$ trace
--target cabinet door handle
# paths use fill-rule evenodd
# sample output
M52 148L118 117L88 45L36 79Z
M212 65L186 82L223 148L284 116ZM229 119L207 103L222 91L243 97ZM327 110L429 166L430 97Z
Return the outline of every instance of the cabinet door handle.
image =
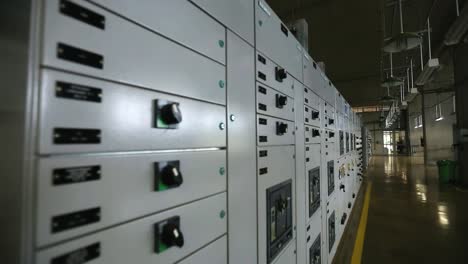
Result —
M281 30L286 36L287 38L289 33L287 27L282 24L281 25Z

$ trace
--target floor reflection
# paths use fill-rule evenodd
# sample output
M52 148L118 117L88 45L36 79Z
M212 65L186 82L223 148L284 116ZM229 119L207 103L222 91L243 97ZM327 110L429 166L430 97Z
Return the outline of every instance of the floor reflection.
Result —
M468 193L459 192L452 186L440 186L438 180L437 167L424 165L419 158L397 157L373 157L368 173L368 180L372 181L373 185L362 263L465 263L468 258L468 252L465 248L468 243L468 211L465 204L468 199Z

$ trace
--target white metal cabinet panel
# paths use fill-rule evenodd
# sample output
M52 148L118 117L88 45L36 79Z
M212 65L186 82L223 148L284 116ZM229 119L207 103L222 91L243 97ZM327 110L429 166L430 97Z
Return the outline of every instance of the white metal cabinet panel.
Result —
M100 243L100 255L89 263L98 264L107 264L111 263L115 264L142 263L173 263L194 252L226 233L226 229L227 219L222 212L226 211L226 194L224 193L195 202L135 221L109 229L49 248L39 251L36 255L36 264L50 264L52 259L56 258L83 248L95 243ZM180 229L184 237L184 245L180 248L176 247L172 247L159 254L155 253L155 229L154 224L175 216L180 216Z
M302 82L303 77L302 66L303 49L292 34L285 25L273 11L264 0L256 0L255 10L256 8L256 48L276 63L287 70L292 75L297 79Z
M256 98L257 102L257 113L271 116L289 120L293 122L295 118L294 114L294 99L286 95L268 87L261 84L257 83L257 94ZM284 105L280 102L283 100Z
M219 126L225 123L225 107L217 105L151 91L83 77L50 70L43 70L42 75L40 117L40 135L39 150L40 154L137 150L174 149L208 147L222 147L226 145L226 131ZM101 144L55 144L53 130L57 128L92 128L101 130ZM154 107L154 100L167 100L179 103L182 120L177 129L163 129L154 127L155 112ZM102 92L100 103L67 99L56 96L57 81L99 88Z
M291 75L287 74L285 79L282 79L282 81L278 81L276 78L276 73L278 69L282 68L270 60L264 55L258 52L256 54L256 69L257 71L256 76L256 80L266 85L291 97L295 97L295 83L293 78Z
M294 239L286 249L285 248L281 255L277 257L278 258L271 263L278 264L292 264L296 263L296 244Z
M321 70L317 63L306 53L304 53L303 60L303 71L304 85L316 93L320 93L322 83Z
M225 104L225 67L218 63L141 27L92 4L82 1L81 5L105 16L106 20L106 26L105 31L59 13L59 0L47 0L45 7L44 33L42 51L42 64L47 66L96 77L135 85L151 89L221 104ZM77 56L80 60L102 56L101 61L102 69L60 58L58 56ZM60 43L89 52L96 55L85 54L61 47L57 47ZM99 63L97 58L91 62Z
M225 45L220 43L225 42L225 28L187 0L139 0L137 5L133 1L123 0L91 0L94 2L137 23L186 46L224 64L225 62ZM253 17L251 24L253 28Z
M325 249L327 253L327 263L331 264L336 253L337 247L339 242L338 235L338 229L340 224L339 221L339 215L338 217L339 212L337 209L337 199L332 200L327 208L327 214L325 220L326 230L325 235L326 233L326 244ZM334 228L335 229L331 228L330 221L334 221Z
M304 106L304 123L308 125L319 127L320 127L321 121L320 114L319 105L316 105L317 108L312 107L305 105Z
M304 88L304 104L311 107L318 109L320 109L321 103L320 97L313 91L312 90L308 88Z
M278 145L292 145L296 142L294 140L295 134L294 130L295 130L294 122L284 120L276 118L266 116L257 114L257 143L259 146ZM278 134L278 127L286 124L286 132L283 134Z
M252 45L254 45L254 0L191 0L216 19L222 23L229 29L241 36L246 41Z
M306 198L306 182L305 162L305 151L304 120L304 111L296 111L295 114L296 119L295 152L296 186L296 192L295 199L297 216L296 221L296 227L297 263L305 263L306 257L306 251L305 247L306 241ZM297 89L295 89L295 109L301 109L304 105L304 93L303 91L304 87L296 81Z
M314 256L310 256L310 249L316 241L318 239L321 251L320 253L321 259L322 261L323 259L323 255L322 251L323 247L322 242L324 238L322 234L322 220L321 207L318 212L315 214L313 216L308 223L307 230L307 235L306 248L307 252L306 261L305 263L314 263L316 262L312 262L310 258Z
M305 164L306 172L317 167L321 167L321 145L319 144L309 144L311 145L306 145L305 152Z
M229 118L227 134L229 174L228 181L228 201L229 219L228 223L229 237L229 263L256 263L257 259L257 208L255 203L257 195L256 162L256 131L254 57L254 49L234 34L228 31L227 75L229 86L227 91L228 111Z
M320 144L322 141L322 137L326 136L325 135L324 131L322 130L318 127L314 127L306 125L305 128L305 144Z
M223 149L215 151L200 151L146 154L79 156L64 155L64 156L42 158L38 159L38 182L37 243L39 247L120 223L214 194L226 191L226 153ZM96 207L100 208L100 220L94 223L58 232L50 231L52 217ZM166 190L156 191L156 175L155 162L174 162L178 162L178 168L183 180L180 186ZM78 178L88 172L91 166L99 166L99 179L66 184L54 184L53 178L59 176L59 169L66 170L69 175Z
M258 190L257 194L258 210L258 263L267 263L267 234L266 225L267 221L266 216L267 209L266 194L266 190L271 187L286 181L292 180L292 189L293 201L295 198L295 166L294 155L295 153L294 146L273 146L269 147L258 147L257 154L257 168ZM267 173L260 174L260 170L267 167ZM295 223L295 207L293 207L293 223ZM266 156L259 154L263 151L266 151ZM289 243L294 242L295 232L293 232L293 239Z
M189 257L178 263L181 264L227 264L227 237L223 235L223 237L215 241L204 248L198 251Z
M336 145L334 144L339 135L338 134L335 130L325 130L324 133L324 138L325 144L330 146L333 150L336 150Z

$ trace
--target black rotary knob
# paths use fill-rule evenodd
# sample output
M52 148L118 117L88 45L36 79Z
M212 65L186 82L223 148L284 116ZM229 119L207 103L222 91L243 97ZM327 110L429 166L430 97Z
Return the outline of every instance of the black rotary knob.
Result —
M315 120L319 118L320 113L317 111L312 111L312 119Z
M276 107L278 108L282 108L287 105L287 96L283 96L278 94L276 96Z
M172 165L167 165L162 169L161 174L161 179L164 184L170 187L175 187L180 186L183 182L183 178L181 173L179 169L176 167Z
M340 191L341 189L344 193L345 191L345 185L343 184L340 185Z
M275 71L276 71L275 75L275 79L280 82L283 82L281 81L284 81L282 80L287 78L287 74L286 70L282 68L276 67Z
M178 225L174 223L167 223L167 224L163 226L162 237L161 236L162 241L165 244L169 247L176 246L180 248L184 245L184 238L182 233Z
M278 122L277 123L277 133L278 135L282 135L286 133L287 133L288 129L288 125L286 123Z
M161 117L162 121L169 125L179 124L182 120L182 114L178 103L171 103L166 105L165 105L161 108L160 113L161 111Z
M313 137L317 137L320 136L320 131L316 129L313 129L312 131L312 135Z
M341 224L344 225L346 221L347 217L347 215L345 212L342 216L341 220Z
M350 209L352 204L349 202L348 205L349 210Z

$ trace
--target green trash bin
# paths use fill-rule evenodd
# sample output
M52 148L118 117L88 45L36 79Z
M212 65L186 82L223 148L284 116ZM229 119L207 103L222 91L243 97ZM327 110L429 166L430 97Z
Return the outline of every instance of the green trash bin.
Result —
M437 163L438 167L439 177L439 182L444 184L455 181L455 169L456 165L455 161L447 160L439 160Z

